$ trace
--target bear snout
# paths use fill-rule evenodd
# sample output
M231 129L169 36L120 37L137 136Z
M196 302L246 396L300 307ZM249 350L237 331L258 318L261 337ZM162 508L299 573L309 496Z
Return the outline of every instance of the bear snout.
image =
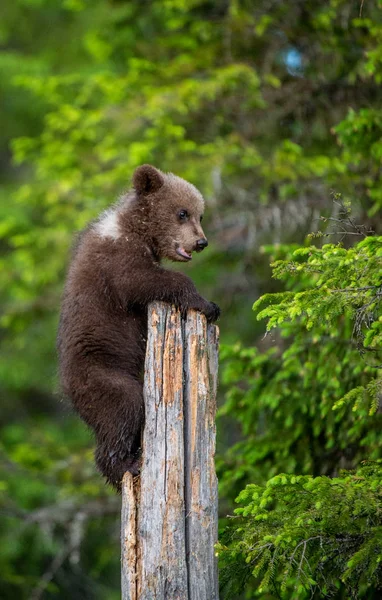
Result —
M201 238L196 242L196 246L195 250L198 252L202 251L202 250L208 246L208 240L205 238Z

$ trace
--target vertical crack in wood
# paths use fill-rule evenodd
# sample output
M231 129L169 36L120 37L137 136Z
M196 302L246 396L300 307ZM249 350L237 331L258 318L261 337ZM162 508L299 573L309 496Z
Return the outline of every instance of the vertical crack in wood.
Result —
M164 435L164 443L165 447L164 454L164 496L165 503L167 500L167 476L168 478L167 469L167 458L168 454L167 435L167 407L165 404L164 409L164 424L165 428Z
M184 515L185 529L185 547L186 557L187 579L187 599L189 599L191 591L190 588L191 584L190 579L189 563L190 551L190 535L189 520L191 499L190 494L189 475L189 459L190 433L190 429L189 408L190 404L189 391L189 342L187 322L187 318L182 320L182 338L184 351L183 354L183 396L184 418L183 430L184 442L184 491L185 511Z
M121 537L121 572L122 594L122 600L138 600L137 587L137 547L136 524L137 519L136 510L136 496L134 488L133 476L129 473L126 473L123 480L122 489Z

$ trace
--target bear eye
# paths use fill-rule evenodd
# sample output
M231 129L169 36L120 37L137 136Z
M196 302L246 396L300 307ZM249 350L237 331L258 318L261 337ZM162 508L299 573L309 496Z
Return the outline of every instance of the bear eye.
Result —
M182 209L184 210L179 211L178 216L180 221L186 221L189 215L187 211L187 210Z

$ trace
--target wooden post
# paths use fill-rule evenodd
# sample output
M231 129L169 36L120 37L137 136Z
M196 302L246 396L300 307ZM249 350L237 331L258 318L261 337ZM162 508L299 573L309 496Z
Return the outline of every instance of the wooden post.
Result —
M213 546L217 540L217 481L214 468L216 391L218 362L218 327L207 324L204 316L191 310L185 321L181 319L179 311L165 303L153 303L148 309L148 334L144 381L145 415L141 477L134 482L131 474L126 473L123 481L121 537L122 559L122 600L218 600L217 566Z

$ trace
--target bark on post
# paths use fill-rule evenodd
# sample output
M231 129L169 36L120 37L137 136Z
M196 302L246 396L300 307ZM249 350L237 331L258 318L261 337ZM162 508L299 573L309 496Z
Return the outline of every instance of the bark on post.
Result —
M149 308L144 390L145 398L145 429L143 439L143 458L140 479L133 485L132 477L128 472L123 480L121 541L122 551L122 600L218 600L217 566L214 551L214 544L217 539L217 481L214 468L216 388L218 364L218 330L216 326L206 324L205 317L191 310L184 322L175 308L163 303L154 303Z

